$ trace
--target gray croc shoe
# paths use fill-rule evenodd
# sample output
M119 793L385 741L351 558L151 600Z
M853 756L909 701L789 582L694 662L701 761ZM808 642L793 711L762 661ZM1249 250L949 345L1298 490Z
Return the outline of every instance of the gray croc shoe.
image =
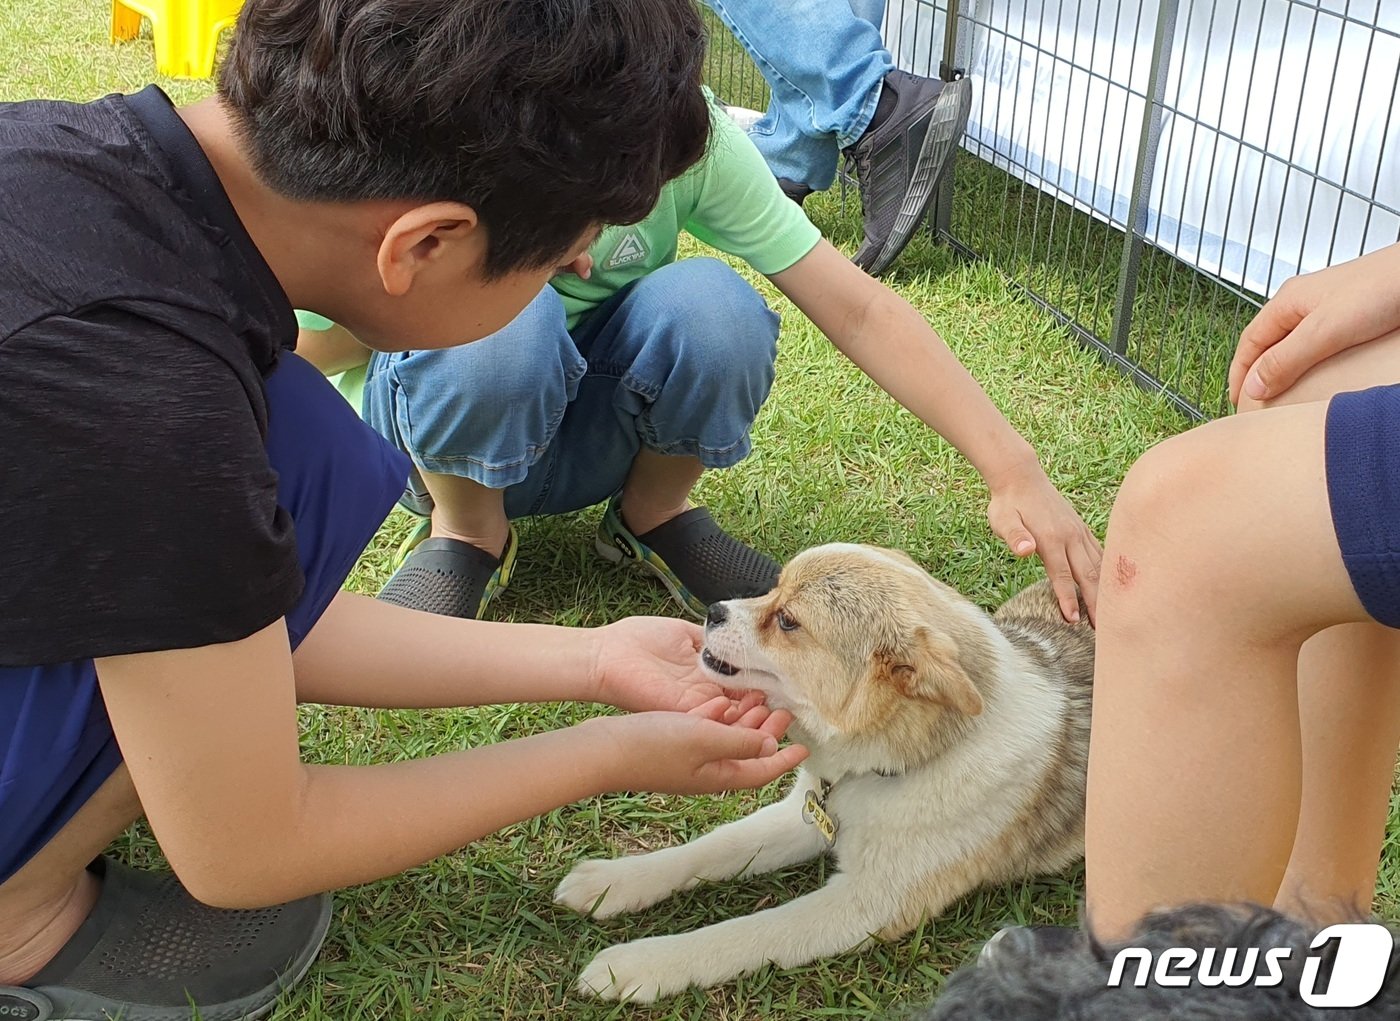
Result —
M190 1021L196 1010L201 1021L241 1021L263 1017L273 1009L279 996L306 975L324 940L331 916L331 896L319 895L274 908L255 910L219 910L195 902L172 874L137 871L104 857L89 868L103 877L103 886L94 910L59 955L24 987L0 987L0 1018L12 1021Z
M664 583L681 607L702 620L711 604L723 600L763 595L775 587L781 568L775 561L724 532L704 507L695 507L641 535L636 535L624 524L618 497L611 499L598 530L595 547L600 556L613 563L632 562Z
M430 534L430 521L426 523L403 545L410 550L376 597L382 601L430 613L467 619L480 619L493 599L509 585L516 561L519 544L516 528L510 527L506 546L499 558L465 541L444 537L422 537Z

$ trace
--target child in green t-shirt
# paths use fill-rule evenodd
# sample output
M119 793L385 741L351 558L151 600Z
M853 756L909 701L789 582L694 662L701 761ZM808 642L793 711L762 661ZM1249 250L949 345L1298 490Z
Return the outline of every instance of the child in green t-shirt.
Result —
M704 470L732 466L751 452L750 429L773 380L779 321L756 291L725 263L709 258L676 259L681 231L740 259L770 278L839 348L898 401L965 453L991 488L990 523L1017 554L1041 553L1068 618L1077 618L1076 579L1092 608L1100 546L1048 479L1029 448L916 310L841 255L782 191L747 136L715 106L710 150L700 164L665 187L656 209L639 225L610 227L508 327L470 346L374 355L365 372L361 411L368 422L410 454L424 483L411 508L431 516L380 597L395 603L472 618L507 584L516 559L515 517L568 512L609 500L597 539L597 550L611 560L634 559L661 578L685 609L700 615L714 601L766 592L777 576L778 565L720 528L705 508L691 506L688 496ZM304 332L303 350L326 372L349 368L357 360L333 334Z

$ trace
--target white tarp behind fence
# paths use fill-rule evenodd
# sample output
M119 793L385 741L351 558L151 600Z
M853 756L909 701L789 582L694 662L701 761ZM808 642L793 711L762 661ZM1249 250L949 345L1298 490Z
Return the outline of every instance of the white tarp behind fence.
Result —
M1180 0L1164 95L1159 142L1144 233L1150 242L1205 271L1253 291L1271 295L1287 277L1359 255L1400 239L1400 0ZM974 154L1121 229L1127 225L1160 0L965 0L959 56L976 88L966 147ZM887 45L905 70L935 74L943 51L944 11L928 0L889 0L884 29Z

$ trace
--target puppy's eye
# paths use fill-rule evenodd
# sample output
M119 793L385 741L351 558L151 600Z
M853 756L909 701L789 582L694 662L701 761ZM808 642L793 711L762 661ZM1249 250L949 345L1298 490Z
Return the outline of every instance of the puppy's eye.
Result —
M775 619L780 629L785 632L791 632L799 629L801 625L785 610L780 610L775 614Z

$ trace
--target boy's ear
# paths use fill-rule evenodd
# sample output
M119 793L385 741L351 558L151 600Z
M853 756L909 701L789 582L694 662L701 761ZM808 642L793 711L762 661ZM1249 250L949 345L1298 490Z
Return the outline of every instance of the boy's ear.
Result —
M460 255L459 244L482 246L480 253L470 253L475 261L484 256L485 237L474 209L462 203L443 201L414 207L401 214L385 229L377 254L377 267L386 293L396 297L407 293L418 273L453 249Z

